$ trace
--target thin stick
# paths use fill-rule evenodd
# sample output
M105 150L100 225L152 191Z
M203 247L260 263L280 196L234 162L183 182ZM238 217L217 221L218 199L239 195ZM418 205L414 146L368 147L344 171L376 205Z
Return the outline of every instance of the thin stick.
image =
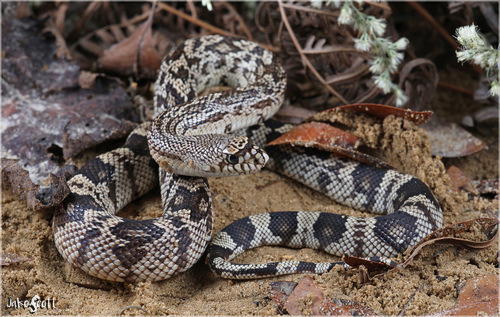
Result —
M334 17L338 17L340 13L336 12L330 12L318 9L311 8L298 5L290 4L283 4L282 3L283 7L291 9L300 11L304 11L322 15L326 15Z
M418 3L413 1L407 1L408 4L413 8L426 20L431 24L442 37L452 45L455 50L459 49L459 45L445 29L429 14L429 12Z
M310 70L316 77L328 90L345 104L349 104L337 91L327 84L325 80L317 71L313 66L307 57L303 52L299 43L287 18L284 7L283 8L282 0L278 0L278 2L282 19L290 35L290 36L302 59Z
M423 284L422 286L420 286L418 290L412 295L408 301L404 306L400 313L399 312L398 316L403 316L405 311L409 306L410 304L414 299L416 294L422 290L424 286Z
M231 4L226 1L224 1L222 2L234 17L235 17L242 27L243 31L249 40L253 41L253 39L252 35L249 30L246 24L239 14Z
M210 24L195 18L168 5L164 3L160 2L158 2L158 7L173 14L178 16L187 21L203 28L213 33L214 33L226 36L241 37L241 36L227 32L224 30L216 27Z
M439 81L438 83L438 87L441 88L451 90L465 95L473 97L474 95L474 91L454 85L447 83L448 82Z
M178 16L187 21L203 28L213 33L222 35L227 36L242 38L242 36L228 32L222 29L216 27L210 24L205 22L198 19L194 19L194 18L162 2L158 2L158 7L173 14ZM258 44L275 53L280 51L280 49L273 46L270 46L262 43L258 43Z

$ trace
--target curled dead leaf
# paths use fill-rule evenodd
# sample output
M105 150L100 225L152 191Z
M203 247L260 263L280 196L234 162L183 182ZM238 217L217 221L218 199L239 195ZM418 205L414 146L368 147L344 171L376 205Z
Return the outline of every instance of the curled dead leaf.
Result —
M293 128L289 131L268 144L269 145L289 144L310 147L312 146L339 147L346 149L353 149L357 142L358 138L352 134L339 129L324 123L318 122L311 122L302 124Z
M419 254L423 247L433 244L450 244L465 248L477 250L487 248L495 242L498 234L497 226L498 226L499 219L495 218L478 218L446 226L435 231L428 235L414 246L405 252L409 256L402 265L402 267L406 267L418 253ZM459 238L453 236L469 230L479 225L481 231L489 237L487 241L477 241Z
M298 124L302 123L309 117L315 114L315 111L310 110L300 107L288 105L282 105L278 111L275 115L280 121L293 124Z
M128 37L122 41L112 46L101 55L98 60L98 67L104 71L114 73L123 76L135 75L138 78L143 78L154 79L161 64L161 58L155 48L152 38L152 27L155 5L153 5L149 18L141 25Z
M476 180L472 181L473 184L480 194L494 194L498 196L499 192L499 180L497 177L496 179L492 179Z
M66 183L66 176L64 172L59 176L55 176L54 174L50 174L50 185L42 187L39 185L33 183L30 177L30 173L22 168L19 164L19 160L13 159L1 159L1 167L2 183L21 199L26 201L29 207L33 210L40 210L60 204L65 197L69 194L69 189Z
M424 109L429 106L434 96L439 79L438 73L435 65L431 60L423 58L417 58L410 61L403 66L399 73L399 86L404 88L405 94L409 97L409 101L405 106L411 109L416 110Z
M321 122L311 122L302 124L293 128L289 131L271 142L267 145L286 145L312 147L325 151L330 152L334 155L353 159L359 162L386 169L394 169L391 165L377 158L353 149L357 146L358 138L350 133Z

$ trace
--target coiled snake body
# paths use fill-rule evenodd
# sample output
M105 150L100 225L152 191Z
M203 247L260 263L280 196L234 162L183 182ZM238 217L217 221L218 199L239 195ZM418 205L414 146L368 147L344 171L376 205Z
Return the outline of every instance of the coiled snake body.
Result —
M211 238L213 222L211 197L206 176L232 175L250 173L266 166L303 183L346 205L386 215L372 218L358 218L318 212L286 212L266 213L240 219L222 230L214 239L208 250L207 262L215 273L227 278L251 278L291 273L310 272L322 273L330 269L333 264L317 264L294 261L256 265L234 264L229 261L242 251L265 244L317 248L336 255L348 254L365 257L376 256L392 256L405 250L442 224L441 209L429 189L418 179L392 170L383 170L360 163L331 157L323 152L284 147L271 147L261 150L268 143L291 127L269 119L282 104L286 82L284 72L274 55L257 44L244 40L213 35L188 40L167 56L162 65L155 87L155 109L157 116L152 124L144 123L134 130L123 147L99 156L86 165L68 182L71 192L54 214L53 228L56 247L66 260L93 276L114 281L129 281L162 280L189 269L203 254ZM159 179L164 210L162 217L148 220L132 220L118 217L114 214L131 201L152 189ZM198 97L201 91L213 85L228 85L235 89Z

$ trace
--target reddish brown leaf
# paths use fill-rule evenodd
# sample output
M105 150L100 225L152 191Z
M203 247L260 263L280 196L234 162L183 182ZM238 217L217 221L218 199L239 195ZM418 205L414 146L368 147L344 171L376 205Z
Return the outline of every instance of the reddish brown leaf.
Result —
M439 313L438 315L455 316L477 316L481 315L488 316L498 316L500 312L499 309L499 275L491 275L489 276L483 276L468 280L465 285L461 290L456 305L450 309Z
M428 121L431 117L433 113L432 111L415 111L379 104L361 103L359 104L354 104L346 105L324 111L324 112L335 111L343 111L350 110L362 113L367 113L375 117L382 119L390 115L406 119L412 122L417 125L420 125Z
M473 154L487 148L486 143L475 137L455 123L447 122L440 122L436 119L428 122L421 127L428 133L432 148L432 154L434 155L446 157L461 157Z
M289 295L290 295L297 285L297 282L287 281L278 281L270 283L270 287L268 289L268 297L273 301L277 308L278 313L282 313L284 309L284 305Z
M450 166L447 172L450 178L452 184L456 192L463 190L473 194L478 195L479 193L474 186L469 178L457 167L452 165L453 166Z
M122 41L112 46L101 55L98 60L98 67L104 71L118 74L124 76L129 76L133 74L139 78L144 78L155 79L157 70L161 64L161 58L155 48L152 38L152 30L151 28L153 20L155 6L152 7L150 17L128 37Z
M321 310L320 312L321 304L325 301L325 297L322 290L314 283L311 277L307 276L300 280L298 284L288 298L284 306L287 311L290 315L322 315Z
M340 299L334 299L330 300L325 297L323 292L318 285L314 283L311 277L307 276L300 280L298 284L288 298L285 304L285 308L290 315L300 315L333 316L356 315L360 316L371 315L377 315L372 309L357 302Z
M346 149L353 149L357 141L357 137L349 133L324 123L318 122L311 122L302 124L293 128L289 131L268 144L269 145L289 144L309 147L313 146L322 147L340 147Z
M391 165L377 158L353 149L357 141L357 137L349 133L331 126L327 124L319 122L310 122L295 127L267 145L282 145L286 144L303 146L308 147L313 147L330 152L337 156L350 158L363 163L386 169L394 169Z

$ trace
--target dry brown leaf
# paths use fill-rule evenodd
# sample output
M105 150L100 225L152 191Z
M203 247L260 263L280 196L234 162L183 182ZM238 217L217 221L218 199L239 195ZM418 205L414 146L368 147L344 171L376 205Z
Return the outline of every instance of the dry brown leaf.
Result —
M278 120L284 122L294 124L299 124L304 122L308 118L316 113L315 111L309 110L302 107L293 106L289 105L282 105L278 111L275 115Z
M25 200L29 208L33 210L40 210L60 204L65 197L69 194L69 189L66 183L66 179L73 173L76 168L72 165L61 171L61 176L56 176L53 174L49 174L50 182L49 186L41 188L38 184L34 184L30 177L29 172L23 169L19 164L19 160L7 159L1 159L1 168L2 184L7 187L22 200Z
M2 116L1 120L2 150L4 157L17 161L2 161L4 185L9 186L22 198L26 200L29 207L38 210L58 203L65 196L64 183L64 160L69 158L87 148L101 143L112 138L120 138L129 134L135 125L130 121L138 119L130 105L130 100L120 83L116 80L101 76L96 79L92 88L84 89L79 86L80 72L77 64L64 58L54 59L57 48L52 37L41 37L42 23L34 19L23 21L9 19L2 22L6 45L3 47L2 72Z
M461 190L471 193L475 195L478 195L479 193L472 182L471 181L459 168L453 165L452 164L447 171L447 173L454 188L457 192Z
M280 315L284 312L284 305L288 297L296 287L298 283L290 281L278 281L276 282L271 282L267 291L267 297L272 300L275 305L276 305L277 311Z
M155 48L152 38L152 27L154 12L154 6L152 7L149 18L128 37L122 41L112 46L101 55L98 60L98 67L104 71L125 76L135 75L138 78L145 78L154 79L161 64L161 58Z
M456 304L451 309L435 314L441 316L497 316L500 314L499 307L499 275L491 275L489 276L482 276L467 280L466 284L461 290Z
M328 124L320 122L309 122L311 123L306 123L296 126L286 133L269 143L268 145L274 145L287 144L311 147L315 146L320 148L323 147L329 148L330 147L339 147L345 149L354 149L357 142L358 142L358 138L352 134L334 127Z
M360 162L381 168L388 169L394 169L391 165L377 158L367 154L354 150L357 145L358 138L352 134L321 122L305 123L295 127L271 142L267 145L283 145L287 144L297 146L312 147L332 153L332 155L349 158Z
M321 310L320 312L321 304L325 301L325 297L322 290L314 283L311 277L307 276L302 278L289 296L284 305L285 308L290 315L322 315Z
M433 244L450 244L465 248L478 250L486 248L496 241L498 233L497 227L499 220L494 218L478 218L446 226L435 231L428 235L414 246L405 252L405 254L410 254L401 267L406 267L421 250L425 246ZM485 241L476 241L453 237L456 235L467 231L477 225L480 227L482 232L489 236L489 239Z
M320 316L342 316L349 315L362 316L371 315L369 316L377 315L374 310L357 302L340 299L327 299L322 291L309 275L300 280L298 284L288 298L284 306L290 315L302 315L307 316L311 315Z

